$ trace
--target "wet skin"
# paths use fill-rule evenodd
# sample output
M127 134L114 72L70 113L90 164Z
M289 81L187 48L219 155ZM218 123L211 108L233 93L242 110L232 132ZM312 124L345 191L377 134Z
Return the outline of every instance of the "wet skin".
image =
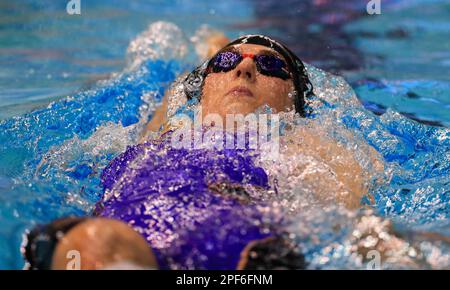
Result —
M201 102L203 116L213 113L218 114L225 119L227 114L241 114L246 115L253 112L264 105L271 107L275 112L286 111L293 108L293 100L290 96L294 89L292 79L284 80L276 77L263 75L257 69L255 61L247 56L232 70L227 72L209 73L205 79L204 84ZM240 44L232 47L242 54L252 54L256 55L260 54L269 53L274 54L284 60L284 58L271 49L263 46L252 44Z

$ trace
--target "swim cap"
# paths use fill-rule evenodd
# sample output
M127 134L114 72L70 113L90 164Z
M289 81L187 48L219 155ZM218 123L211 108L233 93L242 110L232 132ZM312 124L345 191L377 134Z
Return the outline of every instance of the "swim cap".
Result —
M25 243L22 249L25 259L27 263L25 268L29 270L49 270L51 269L53 254L58 242L63 236L65 234L77 225L86 220L86 218L80 217L69 217L58 219L47 225L39 225L32 230L26 237Z
M293 76L293 82L295 90L294 103L296 112L305 117L305 101L313 95L313 87L308 77L304 64L295 54L282 44L266 36L260 35L246 35L235 40L226 45L223 49L238 44L254 44L268 47L274 50L284 57L288 67ZM183 83L185 93L188 99L196 99L200 100L203 88L204 80L207 75L206 70L213 57L192 71L185 79Z

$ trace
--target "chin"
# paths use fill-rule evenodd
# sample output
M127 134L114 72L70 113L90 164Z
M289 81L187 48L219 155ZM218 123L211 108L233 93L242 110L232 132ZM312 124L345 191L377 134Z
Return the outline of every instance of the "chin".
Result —
M255 112L253 111L255 110L250 107L241 103L236 103L226 107L225 110L222 110L222 115L225 116L228 114L240 114L245 115Z
M243 114L245 115L254 112L255 110L254 106L253 106L248 102L240 100L241 101L229 101L222 105L222 109L220 110L222 114L222 115L231 114Z

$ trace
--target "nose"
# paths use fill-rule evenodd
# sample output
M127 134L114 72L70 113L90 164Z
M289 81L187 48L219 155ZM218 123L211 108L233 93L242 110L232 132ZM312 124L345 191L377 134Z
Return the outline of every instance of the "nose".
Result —
M238 78L243 78L250 82L254 82L256 79L256 67L255 63L252 58L245 58L245 59L241 61L235 70L235 77Z

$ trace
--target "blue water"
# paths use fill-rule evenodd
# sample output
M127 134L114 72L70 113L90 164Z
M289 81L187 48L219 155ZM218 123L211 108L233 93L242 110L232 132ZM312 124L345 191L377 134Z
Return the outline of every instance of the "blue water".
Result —
M394 171L391 182L373 192L375 203L371 205L378 214L417 230L432 231L449 236L450 150L450 104L448 67L450 63L450 3L446 1L384 1L382 15L370 16L365 14L365 4L355 0L352 7L333 8L331 2L320 9L314 6L312 1L287 1L294 9L273 8L276 1L228 1L218 4L207 1L107 1L82 1L82 15L66 15L64 1L22 1L12 3L0 2L0 220L0 269L22 268L23 262L19 249L24 231L35 225L68 214L82 215L89 211L101 192L98 177L101 169L128 144L118 142L117 149L105 140L117 141L117 136L93 136L99 128L132 136L139 123L143 106L160 100L165 88L181 71L192 66L190 62L163 60L146 62L133 71L111 76L125 67L125 50L131 40L154 20L169 20L179 25L187 35L191 35L201 23L207 23L233 37L243 33L261 32L275 35L289 43L294 43L295 51L316 66L343 75L353 87L365 107L353 108L340 107L339 122L363 138L383 155ZM297 29L283 29L269 23L284 23L286 14L298 17ZM321 52L314 42L331 30L331 36ZM94 147L96 142L110 145L103 148ZM346 43L332 46L340 40L347 39ZM108 79L102 83L95 83L100 79ZM312 39L309 46L306 36ZM142 95L149 95L144 101Z
M0 8L0 119L26 112L34 108L45 106L50 101L70 94L82 88L90 87L96 80L108 78L109 74L120 71L125 66L125 51L130 41L147 27L149 23L159 20L167 20L180 25L188 36L193 34L200 25L206 23L225 31L231 38L249 30L229 27L234 23L252 18L252 8L247 1L232 1L228 3L214 3L210 1L135 1L112 0L107 2L98 0L90 1L81 1L81 15L70 15L66 13L66 1L50 1L20 0L11 2L1 1Z

